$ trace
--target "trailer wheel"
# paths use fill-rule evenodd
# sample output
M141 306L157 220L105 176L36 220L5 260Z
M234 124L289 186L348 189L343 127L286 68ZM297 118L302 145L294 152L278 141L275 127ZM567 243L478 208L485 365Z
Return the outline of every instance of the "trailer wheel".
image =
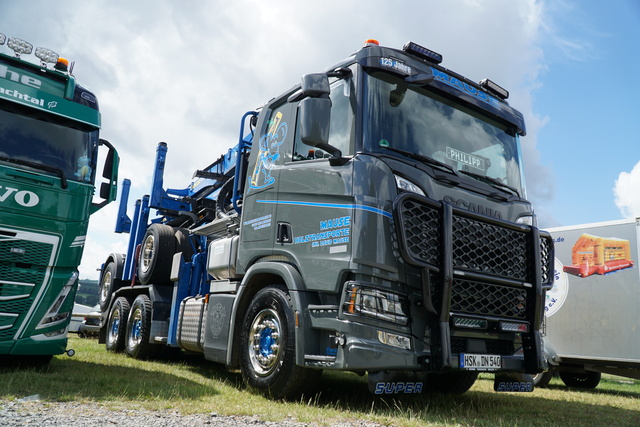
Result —
M137 296L132 305L127 323L125 343L125 349L127 354L132 357L138 359L146 359L155 356L162 347L161 345L150 343L151 324L152 308L150 299L145 293Z
M270 286L260 290L251 301L242 325L241 338L241 370L244 381L251 387L276 399L294 397L303 390L303 386L315 383L314 377L321 374L321 370L313 370L295 365L294 316L288 293L282 287Z
M99 305L102 312L106 311L108 309L113 293L123 285L123 281L117 278L117 267L115 261L110 260L104 268L99 284Z
M600 381L601 377L601 373L599 372L586 371L581 373L575 372L570 372L560 371L560 377L567 387L572 387L588 389L592 389L596 388Z
M138 264L138 277L143 285L151 284L160 285L171 285L170 276L172 260L176 247L174 231L172 227L162 224L152 224L147 230L142 241L140 256Z
M463 394L471 388L477 379L478 373L471 371L452 371L454 372L436 373L431 373L427 375L427 380L426 387L429 392L447 394Z
M130 307L129 301L123 297L118 297L114 302L108 318L106 338L106 350L114 352L121 352L124 348L125 334L127 319L129 315Z
M549 369L548 371L543 372L533 375L533 379L534 387L538 387L542 388L547 387L554 375L554 374L553 370Z

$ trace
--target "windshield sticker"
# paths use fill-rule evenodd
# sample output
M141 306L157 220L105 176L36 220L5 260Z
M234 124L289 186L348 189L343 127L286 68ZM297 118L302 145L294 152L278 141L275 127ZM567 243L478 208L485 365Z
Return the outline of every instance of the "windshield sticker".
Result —
M276 181L271 175L271 171L280 157L279 149L287 135L288 127L286 122L281 122L282 118L282 113L278 112L270 122L268 132L262 136L259 142L259 150L256 162L250 183L250 187L256 189L267 187Z
M392 58L384 57L380 57L380 66L391 69L400 73L410 75L412 71L410 66L407 65L401 61Z
M486 159L478 156L472 155L450 147L446 147L446 158L455 161L482 171L486 171L487 165Z

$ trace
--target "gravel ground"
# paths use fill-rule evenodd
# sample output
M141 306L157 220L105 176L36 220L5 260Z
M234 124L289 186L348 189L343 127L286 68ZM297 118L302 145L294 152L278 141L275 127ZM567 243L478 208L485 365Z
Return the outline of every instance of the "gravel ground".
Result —
M23 426L72 426L76 427L113 426L139 427L144 426L162 427L169 426L226 426L233 427L280 426L290 427L315 426L315 424L306 424L288 420L277 422L262 421L256 416L222 416L215 413L190 415L181 415L173 410L164 412L143 410L111 410L99 404L87 404L71 402L41 402L37 396L31 396L15 401L0 400L0 426L4 427ZM372 427L378 425L370 422L358 422L354 423L333 424L342 427Z

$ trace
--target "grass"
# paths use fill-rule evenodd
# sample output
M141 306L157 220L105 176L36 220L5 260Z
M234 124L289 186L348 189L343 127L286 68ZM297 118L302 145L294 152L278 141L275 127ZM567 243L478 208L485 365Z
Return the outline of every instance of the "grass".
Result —
M244 387L239 373L229 372L222 366L195 356L163 361L138 361L119 354L108 353L96 340L71 337L69 347L77 350L74 357L56 356L44 371L29 369L0 369L0 402L38 394L41 401L70 401L99 404L112 409L137 409L178 411L183 414L257 415L263 421L294 420L305 423L332 425L347 421L366 420L385 425L406 426L507 426L562 425L640 425L640 381L606 375L596 390L585 391L567 388L555 377L548 388L524 394L494 392L492 376L482 375L470 391L461 396L423 395L376 397L367 392L366 378L349 373L325 372L315 394L293 402L274 402L251 392Z

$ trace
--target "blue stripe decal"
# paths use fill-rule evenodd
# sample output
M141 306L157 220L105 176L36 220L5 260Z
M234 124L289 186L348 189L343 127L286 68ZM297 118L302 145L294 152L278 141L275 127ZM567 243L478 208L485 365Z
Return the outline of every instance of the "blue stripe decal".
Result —
M358 204L339 204L319 203L309 202L287 201L261 200L256 200L257 203L288 205L306 206L313 207L333 208L350 209L355 209L370 212L384 216L391 219L393 217L391 213L383 210L369 206Z

